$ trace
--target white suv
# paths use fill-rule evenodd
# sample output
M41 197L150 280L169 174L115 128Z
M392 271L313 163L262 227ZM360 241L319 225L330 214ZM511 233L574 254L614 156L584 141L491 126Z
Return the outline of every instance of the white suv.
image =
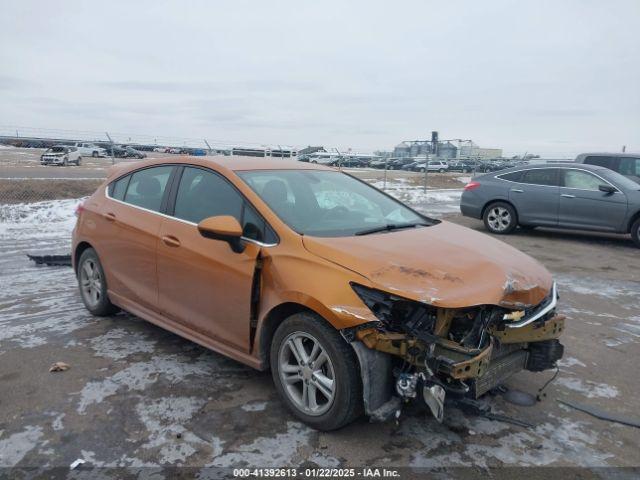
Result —
M90 156L95 158L98 157L104 157L108 156L107 150L96 145L91 143L85 142L77 142L71 145L76 147L82 156Z
M54 165L67 166L73 163L78 166L80 166L82 158L78 148L74 146L57 145L50 148L41 155L40 162L43 165Z

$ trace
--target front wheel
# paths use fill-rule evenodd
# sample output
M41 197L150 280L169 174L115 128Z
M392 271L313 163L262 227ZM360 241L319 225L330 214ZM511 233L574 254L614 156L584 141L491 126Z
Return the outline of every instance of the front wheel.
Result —
M282 323L275 332L271 345L270 362L274 383L281 398L296 417L313 428L324 431L334 430L343 427L357 418L362 412L362 389L357 358L353 349L334 328L323 319L315 314L303 312L291 316Z
M63 166L67 167L69 162L68 157L64 157L63 160Z
M517 226L517 215L515 209L510 204L503 202L494 202L487 207L484 212L483 219L485 226L491 233L500 234L510 234Z
M112 304L108 297L106 280L102 266L96 252L93 248L87 248L80 257L77 268L78 268L77 275L81 296L85 306L93 315L100 316L105 316L113 314L118 310L116 306Z
M92 157L95 158L97 158L99 156L99 152L97 151L93 151L92 153Z
M632 226L631 231L631 236L634 243L639 249L640 247L640 218L636 220Z
M445 170L441 168L441 169L438 170L439 173L444 173L445 171Z
M81 164L82 158L80 157L78 157L76 161L76 166L80 166Z

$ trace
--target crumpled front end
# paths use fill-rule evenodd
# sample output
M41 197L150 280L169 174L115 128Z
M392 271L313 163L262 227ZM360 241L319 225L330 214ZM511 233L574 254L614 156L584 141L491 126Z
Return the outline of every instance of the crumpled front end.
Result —
M380 354L392 365L386 369L393 373L393 396L405 401L422 397L437 419L442 422L445 396L451 394L477 398L504 381L519 370L541 371L554 367L563 354L563 348L558 339L564 329L564 316L557 314L555 309L558 296L555 282L539 304L529 305L517 298L519 293L514 290L505 292L509 300L496 304L454 308L439 307L409 299L352 282L352 288L378 320L361 325L343 332L346 338ZM385 396L377 392L374 400L365 398L365 406L369 414L377 416L376 410L384 407L380 401ZM373 378L363 378L365 395L375 391L377 382L382 385L387 379L375 378L376 373L371 371ZM362 362L366 353L356 350Z

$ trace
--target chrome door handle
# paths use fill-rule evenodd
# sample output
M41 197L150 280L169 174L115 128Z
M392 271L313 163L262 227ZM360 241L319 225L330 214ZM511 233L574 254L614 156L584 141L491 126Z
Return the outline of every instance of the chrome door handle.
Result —
M525 192L521 189L512 188L511 191L514 192L519 193L523 193Z
M561 194L561 197L568 198L575 198L575 195L565 194Z
M175 237L168 235L167 236L163 236L161 239L164 244L171 247L179 247L181 244L179 240Z

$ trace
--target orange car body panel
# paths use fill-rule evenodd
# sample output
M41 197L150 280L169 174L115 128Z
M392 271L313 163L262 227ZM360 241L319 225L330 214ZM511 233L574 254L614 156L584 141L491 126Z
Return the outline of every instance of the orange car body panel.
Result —
M445 222L424 228L356 237L326 238L304 237L289 229L235 172L246 170L304 169L327 170L331 168L288 160L234 157L180 157L130 163L114 168L105 182L87 201L73 235L73 252L82 241L94 247L102 261L112 303L180 335L256 368L266 368L259 342L250 343L250 324L251 284L258 255L262 263L260 298L255 337L260 337L265 317L282 303L297 303L318 313L336 328L341 329L377 320L373 314L349 286L352 281L411 299L450 308L489 304L518 308L537 304L550 292L552 277L539 263L515 249L482 234ZM202 238L195 224L137 208L107 197L105 191L108 184L118 177L143 167L162 164L194 165L209 168L225 176L263 216L280 238L276 246L261 246L247 241L243 253L234 253L226 242Z

